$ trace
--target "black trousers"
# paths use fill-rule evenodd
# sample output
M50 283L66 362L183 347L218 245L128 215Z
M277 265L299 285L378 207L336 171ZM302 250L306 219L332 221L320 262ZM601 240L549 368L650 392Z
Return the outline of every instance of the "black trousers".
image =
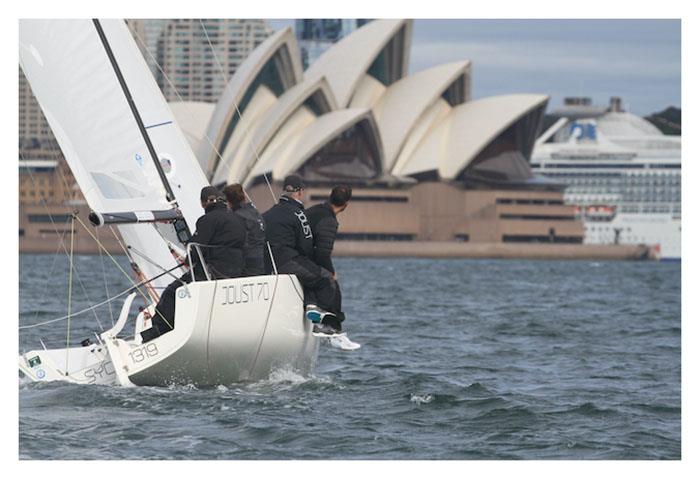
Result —
M319 266L308 258L301 256L297 256L278 267L278 272L282 274L295 274L304 288L304 305L314 304L336 315L340 321L344 321L344 315L342 311L342 300L339 285L330 272Z

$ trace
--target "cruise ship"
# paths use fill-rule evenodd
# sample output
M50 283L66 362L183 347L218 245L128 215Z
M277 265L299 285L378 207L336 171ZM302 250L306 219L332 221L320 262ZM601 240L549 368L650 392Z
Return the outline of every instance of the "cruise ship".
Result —
M608 107L594 107L589 98L567 98L563 107L551 113L557 120L538 138L531 160L533 172L565 185L564 201L574 205L585 226L584 244L645 244L651 246L657 257L663 260L681 260L681 137L665 135L649 121L621 109L621 99L613 96Z

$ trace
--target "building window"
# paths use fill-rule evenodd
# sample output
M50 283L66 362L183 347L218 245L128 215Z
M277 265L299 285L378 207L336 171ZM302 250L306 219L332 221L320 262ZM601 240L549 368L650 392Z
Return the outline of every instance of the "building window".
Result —
M503 235L501 240L505 243L573 243L577 244L583 242L583 236L567 236L545 235Z
M554 215L545 215L523 214L504 214L499 214L500 219L519 220L542 221L572 221L576 220L574 216Z

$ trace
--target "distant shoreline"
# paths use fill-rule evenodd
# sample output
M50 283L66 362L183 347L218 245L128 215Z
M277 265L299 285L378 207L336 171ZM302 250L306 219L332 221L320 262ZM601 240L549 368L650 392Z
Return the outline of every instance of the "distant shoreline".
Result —
M334 255L341 257L405 257L428 258L456 258L535 259L630 260L642 260L655 259L649 247L645 245L596 245L590 244L510 243L482 243L425 241L336 241ZM35 238L20 239L19 254L56 253L57 242ZM74 246L75 254L99 254L98 246L92 241L79 241ZM123 250L116 244L110 244L107 248L111 254L123 254Z

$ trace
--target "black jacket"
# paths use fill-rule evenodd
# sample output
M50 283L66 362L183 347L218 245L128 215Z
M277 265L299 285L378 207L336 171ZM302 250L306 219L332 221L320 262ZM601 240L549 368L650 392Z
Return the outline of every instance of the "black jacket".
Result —
M244 265L243 276L252 276L264 274L263 257L263 253L265 246L265 226L263 218L252 203L247 202L232 210L236 216L240 217L245 225L246 236L243 249Z
M275 263L279 267L294 258L301 255L313 259L313 235L302 203L283 195L277 204L263 214L266 238L269 243L273 253ZM266 270L271 271L270 265L266 263ZM267 261L269 261L269 255L265 254Z
M209 272L214 278L228 278L241 276L243 271L243 249L245 238L245 225L240 217L233 214L222 201L206 206L205 214L198 219L196 225L196 231L190 242L200 243L209 247L200 247ZM193 262L199 262L196 249L192 247ZM198 264L195 268L197 278L200 278L201 270Z
M335 272L331 257L336 237L339 224L335 215L329 203L325 202L311 207L307 210L307 214L314 238L314 262L334 274Z

